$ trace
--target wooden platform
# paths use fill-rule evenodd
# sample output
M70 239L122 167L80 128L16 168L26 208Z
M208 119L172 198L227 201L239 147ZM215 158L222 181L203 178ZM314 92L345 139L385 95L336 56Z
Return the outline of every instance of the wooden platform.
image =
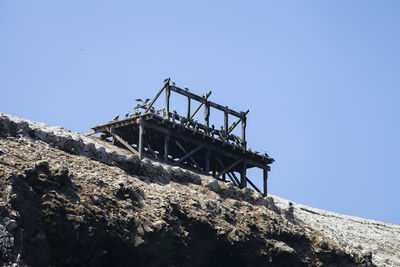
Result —
M141 106L146 111L142 114L137 111L127 118L92 127L94 133L101 133L102 139L110 139L117 145L123 146L142 158L147 157L157 159L169 164L181 166L203 174L211 175L220 180L230 179L234 184L242 188L248 184L256 190L261 192L246 175L247 169L256 167L263 170L263 194L267 195L267 180L270 167L274 160L265 154L260 154L247 150L243 126L243 136L240 138L230 133L238 123L234 124L228 129L226 118L224 129L218 130L208 125L207 110L211 106L238 117L239 121L245 122L247 112L237 112L207 100L210 93L201 97L170 85L168 79L151 103ZM169 112L169 95L168 90L183 91L188 98L188 114L184 117L174 112ZM193 97L201 103L200 107L204 105L205 110L206 124L201 124L193 120L190 111L190 101ZM166 109L156 111L152 106L164 89L167 89Z

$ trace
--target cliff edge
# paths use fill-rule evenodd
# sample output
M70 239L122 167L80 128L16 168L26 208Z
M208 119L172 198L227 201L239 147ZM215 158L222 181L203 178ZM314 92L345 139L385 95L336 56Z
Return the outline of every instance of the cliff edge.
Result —
M57 127L21 119L0 112L0 262L6 266L218 266L400 266L400 226L348 216L315 209L272 196L265 197L250 189L239 189L231 183L219 182L210 177L148 159L140 160L129 152L98 139Z

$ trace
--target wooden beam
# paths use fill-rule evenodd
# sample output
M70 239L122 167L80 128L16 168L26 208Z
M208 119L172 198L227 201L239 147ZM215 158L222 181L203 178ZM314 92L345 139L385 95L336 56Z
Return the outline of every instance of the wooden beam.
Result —
M187 99L188 103L187 101L187 119L190 119L191 114L190 113L191 100L189 96Z
M170 133L173 136L181 139L185 141L186 142L191 142L189 143L200 145L204 143L204 141L185 135L174 132L162 127L148 121L143 121L143 122L145 126L166 134ZM205 147L210 150L219 153L224 154L232 158L237 159L241 158L240 154L230 152L215 145L210 143L207 143ZM269 168L269 167L266 162L265 164L251 159L247 159L248 164L262 169Z
M164 82L164 84L157 94L156 95L145 111L144 113L146 113L150 110L154 103L162 92L167 85L169 84L170 78L167 78Z
M247 181L257 192L262 193L252 182L247 176L246 179Z
M176 162L178 164L184 161L187 158L192 156L190 155L192 155L198 151L205 146L205 143L203 143L203 144L197 147L191 151L181 158Z
M246 147L246 131L245 133L246 125L246 117L242 118L242 139L244 142L244 147Z
M267 183L268 175L268 171L269 170L265 169L263 171L263 194L265 198L267 195Z
M237 186L239 186L239 183L237 179L233 176L232 177L233 171L232 174L228 172L229 173L227 173L229 177L232 182L233 183Z
M194 119L193 118L195 115L200 109L203 105L205 103L201 102L200 104L194 112L190 117L190 119ZM205 100L207 100L209 96L210 96L212 92L210 90L210 92L206 94Z
M241 172L240 175L241 173L240 182L240 188L245 188L247 185L246 175L247 169L247 161L245 161L247 160L243 161Z
M182 145L176 140L174 140L178 147L186 154L188 154ZM190 156L189 155L189 159L195 164L197 168L201 171L201 168L199 164Z
M169 142L170 136L169 134L165 134L164 137L164 151L163 155L164 159L164 162L168 162L168 156L169 150L168 152Z
M207 100L197 95L182 89L175 86L170 86L170 89L185 96L189 97L199 102L204 104ZM223 111L225 111L225 107L222 107L224 106L218 104L211 101L208 101L210 106L220 110ZM243 115L239 112L229 109L228 108L228 113L239 118L241 118Z
M134 154L135 154L139 155L138 151L134 149L131 145L124 140L111 129L110 129L109 133L122 144L129 150Z
M205 155L205 166L204 170L207 175L209 174L210 170L210 157L211 151L208 149L207 148Z
M222 176L223 175L234 167L245 159L244 157L242 158L241 158L230 165L224 170L220 173L219 172L218 176Z
M143 159L143 145L144 139L143 141L144 137L143 135L144 133L144 125L142 120L140 118L139 121L139 138L138 136L139 142L138 146L139 158L142 159Z
M169 103L170 95L170 88L169 83L166 88L166 116L169 120L170 112L169 113L170 108L170 104L169 106L170 102Z
M229 128L228 133L229 134L233 131L238 124L242 121L242 118L238 118L240 119L237 121ZM249 111L248 109L246 112L244 112L245 117L249 112Z
M229 110L228 106L225 107L224 116L224 130L227 135L228 133L228 113L229 115L228 110Z

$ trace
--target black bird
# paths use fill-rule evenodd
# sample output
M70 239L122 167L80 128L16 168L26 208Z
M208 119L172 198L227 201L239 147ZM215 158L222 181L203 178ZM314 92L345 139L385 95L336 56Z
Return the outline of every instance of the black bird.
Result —
M189 90L188 86L186 86L183 88L187 91L189 91Z
M114 118L113 120L115 121L118 120L119 116L119 114L117 114Z
M173 111L174 112L172 113L177 114L176 108L174 106Z
M127 111L125 115L126 118L129 117L129 111Z
M141 99L135 99L135 101L139 102L143 102L143 100Z
M266 151L264 154L266 157L270 157L269 156Z
M167 76L164 80L165 83L169 78Z
M148 98L146 98L144 102L144 104L147 104L148 103L150 99Z
M172 80L172 85L175 86L175 82L173 81Z

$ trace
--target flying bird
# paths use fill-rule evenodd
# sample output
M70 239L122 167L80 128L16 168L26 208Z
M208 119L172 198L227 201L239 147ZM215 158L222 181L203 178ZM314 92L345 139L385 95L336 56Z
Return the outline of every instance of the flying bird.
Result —
M118 120L119 116L119 114L117 114L114 118L113 120L115 121Z

